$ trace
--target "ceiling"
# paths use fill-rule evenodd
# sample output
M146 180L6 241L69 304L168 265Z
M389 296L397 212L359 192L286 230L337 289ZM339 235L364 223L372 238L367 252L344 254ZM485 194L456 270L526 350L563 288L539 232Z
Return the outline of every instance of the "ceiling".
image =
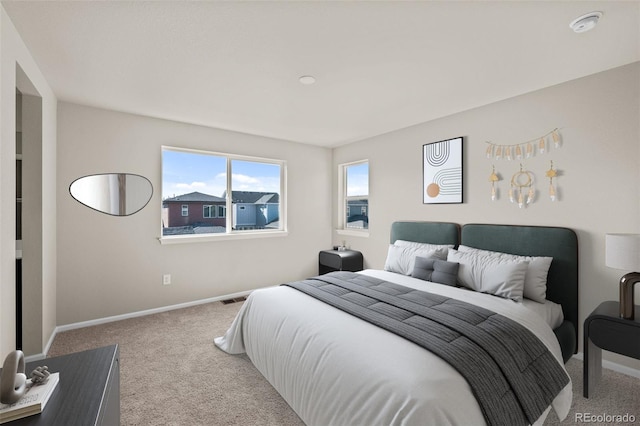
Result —
M316 2L178 1L89 1L69 2L1 1L59 100L322 146L337 146L403 128L640 60L640 3L636 1L568 1L320 1ZM595 10L605 13L597 28L576 35L568 24L579 16ZM316 77L315 85L302 85L298 79L305 74Z

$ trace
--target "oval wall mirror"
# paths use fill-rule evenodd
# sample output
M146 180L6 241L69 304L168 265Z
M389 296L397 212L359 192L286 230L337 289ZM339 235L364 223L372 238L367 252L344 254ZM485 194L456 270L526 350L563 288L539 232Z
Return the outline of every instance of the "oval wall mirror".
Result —
M72 182L69 188L70 195L79 202L95 210L114 216L128 216L140 211L150 201L153 191L152 183L143 176L125 173L111 173L107 174L99 174L82 177Z

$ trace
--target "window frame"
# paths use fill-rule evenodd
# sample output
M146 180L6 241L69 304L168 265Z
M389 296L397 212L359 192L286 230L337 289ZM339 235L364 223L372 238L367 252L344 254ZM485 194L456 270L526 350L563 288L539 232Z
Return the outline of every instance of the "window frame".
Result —
M188 217L189 215L189 205L187 204L182 204L181 207L181 217Z
M347 219L350 208L349 209L348 203L349 199L361 199L365 197L361 196L347 196L347 171L349 167L364 164L368 164L368 176L367 174L368 188L370 185L370 163L368 159L365 159L356 161L339 164L338 169L338 227L336 230L337 234L342 235L365 237L369 237L369 227L360 229L358 228L347 228ZM367 201L367 217L369 217L370 208L370 190L368 189L366 197Z
M287 162L284 160L211 151L162 145L160 150L161 162L161 185L165 184L164 179L162 161L164 151L171 151L202 155L218 156L226 159L226 205L214 205L215 217L223 217L226 221L226 232L222 233L193 234L179 235L163 235L162 228L162 219L160 221L160 235L158 239L161 244L169 244L216 241L235 239L243 239L273 237L283 237L288 235L287 216ZM280 169L279 208L279 229L234 230L232 226L233 220L232 177L233 173L232 166L232 160L278 165ZM161 201L160 218L162 218L162 205ZM223 211L223 216L218 216L219 211Z

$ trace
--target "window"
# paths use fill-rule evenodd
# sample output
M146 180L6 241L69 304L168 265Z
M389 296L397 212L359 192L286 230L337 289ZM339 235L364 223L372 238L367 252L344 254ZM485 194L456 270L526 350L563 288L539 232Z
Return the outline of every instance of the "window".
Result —
M342 228L346 230L368 230L369 218L368 214L369 210L368 202L369 198L369 168L368 161L361 161L359 162L344 164L340 166L340 181L342 182L341 193L341 216Z
M286 232L285 211L284 207L286 166L284 161L166 147L162 148L162 236L174 241L178 237L192 236L196 235L200 238L204 235L216 236L264 233L279 231ZM198 210L202 207L202 217L189 216L189 206Z

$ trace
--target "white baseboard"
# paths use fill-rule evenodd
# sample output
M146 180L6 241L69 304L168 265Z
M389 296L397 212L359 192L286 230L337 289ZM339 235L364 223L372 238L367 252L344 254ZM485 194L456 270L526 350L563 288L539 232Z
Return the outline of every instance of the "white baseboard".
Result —
M57 333L81 328L103 324L133 318L179 309L230 299L246 296L253 292L251 290L241 292L183 303L140 311L118 315L86 321L58 326L54 330L42 354L31 355L25 358L25 362L35 361L43 359L49 350Z
M603 359L602 362L602 367L608 369L630 376L637 378L640 378L640 370L629 367L616 363ZM584 361L582 352L573 355L574 358Z

